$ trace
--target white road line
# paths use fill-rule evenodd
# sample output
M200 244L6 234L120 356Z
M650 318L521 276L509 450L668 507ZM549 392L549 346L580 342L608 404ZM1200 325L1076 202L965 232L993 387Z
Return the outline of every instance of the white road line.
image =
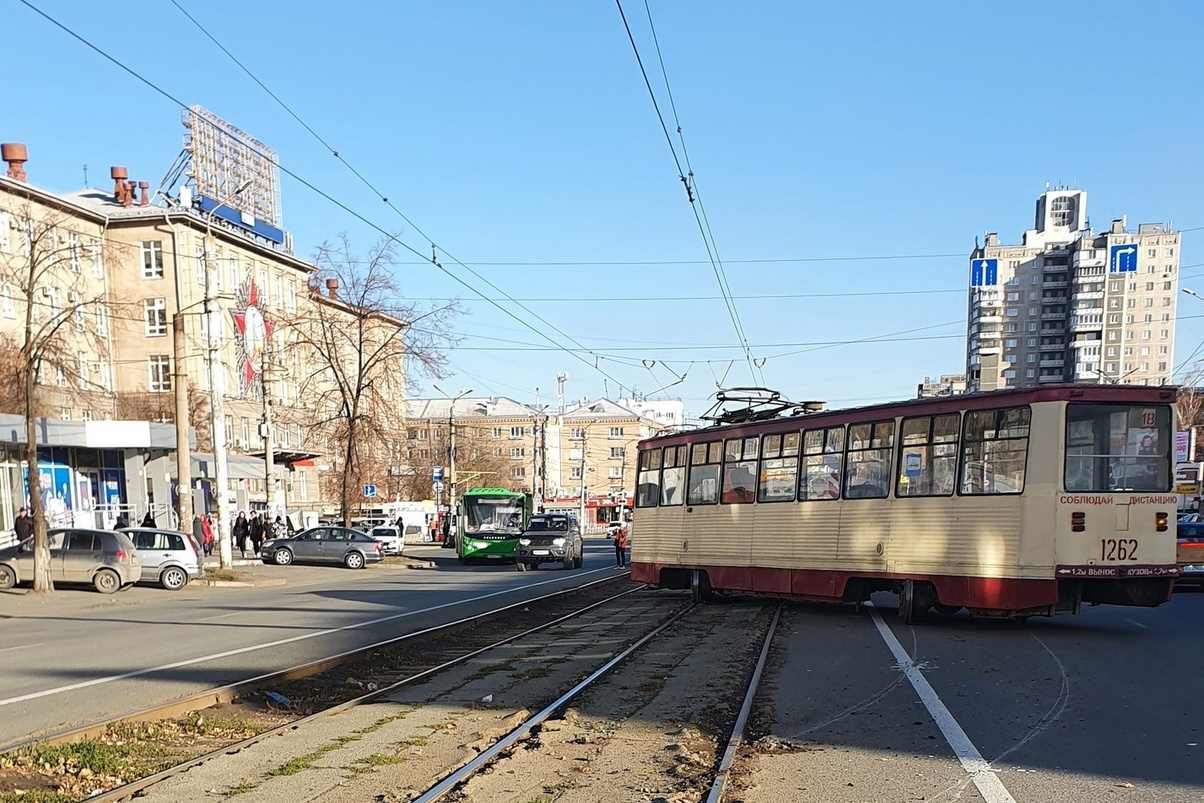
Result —
M46 643L35 643L33 644L29 644L12 646L8 647L0 648L0 652L12 651L22 649L34 647L42 646Z
M459 599L443 604L335 628L328 629L184 660L167 664L89 680L0 700L0 707L112 682L230 657L337 633L360 629L472 602L488 599L528 588L533 588L557 582L564 578L552 578L545 581L519 586L465 599ZM607 569L596 569L576 574L577 577L600 572Z
M866 605L881 636L940 730L974 785L987 803L1016 803L1014 799L936 693L875 608L871 605Z
M1143 629L1149 629L1147 625L1141 623L1131 619L1127 619L1125 620Z

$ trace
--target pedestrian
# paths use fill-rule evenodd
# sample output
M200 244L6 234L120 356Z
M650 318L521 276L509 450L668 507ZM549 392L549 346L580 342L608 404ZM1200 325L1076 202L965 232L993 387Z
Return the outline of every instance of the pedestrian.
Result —
M29 507L22 507L19 510L14 523L14 529L18 542L21 543L32 537L34 526L34 521Z
M246 558L247 541L249 537L249 526L244 512L240 511L234 523L232 533L235 541L240 551L242 558Z
M214 542L214 536L211 521L208 514L204 514L201 518L201 522L203 535L203 547L206 556L211 556L213 552Z
M119 513L114 524L114 530L118 530L129 527L128 519L126 517L124 513Z
M625 567L626 563L626 552L628 541L627 528L621 525L614 536L614 540L616 556L616 567Z
M255 557L259 555L264 537L264 522L258 511L253 511L249 521L249 533Z
M154 517L149 508L140 525L145 528L154 528L157 526Z
M288 533L287 525L284 522L283 518L279 515L278 515L272 525L272 535L273 539L279 539L287 537Z

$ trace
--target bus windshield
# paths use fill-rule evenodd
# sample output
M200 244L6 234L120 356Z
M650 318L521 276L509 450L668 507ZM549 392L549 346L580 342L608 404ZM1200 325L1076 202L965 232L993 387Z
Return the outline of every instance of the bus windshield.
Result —
M1170 405L1072 404L1066 407L1066 426L1064 479L1066 492L1170 491L1171 479L1172 413Z
M465 530L467 534L475 534L487 532L501 533L505 532L520 533L523 525L523 501L521 497L466 497L464 501L465 509Z

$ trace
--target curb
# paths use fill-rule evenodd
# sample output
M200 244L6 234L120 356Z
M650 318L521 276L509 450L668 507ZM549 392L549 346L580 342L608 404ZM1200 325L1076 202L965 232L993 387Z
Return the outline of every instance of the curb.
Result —
M275 578L251 581L240 581L218 580L203 578L191 580L191 585L201 585L213 587L265 587L286 585L286 580L283 578Z

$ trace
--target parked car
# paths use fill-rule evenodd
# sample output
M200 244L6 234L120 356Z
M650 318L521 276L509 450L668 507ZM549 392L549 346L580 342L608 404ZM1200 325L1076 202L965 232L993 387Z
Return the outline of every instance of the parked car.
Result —
M48 534L51 561L50 573L53 583L77 583L90 584L100 593L109 594L138 582L143 571L135 545L127 535L121 532L74 528L52 529ZM12 588L19 583L32 582L34 557L33 538L0 550L0 589Z
M388 555L400 555L404 547L404 536L396 526L376 526L370 531L369 535L381 543L383 554Z
M537 568L539 564L547 562L560 562L565 569L580 568L583 564L583 542L576 515L562 513L550 513L533 515L518 542L516 561L519 572Z
M141 583L158 583L162 588L173 591L182 589L193 579L199 579L203 572L202 548L192 535L176 531L153 528L124 528L120 530L131 538L136 548L142 567Z
M296 562L332 563L340 564L352 569L360 569L370 562L380 562L384 556L381 543L366 533L344 527L321 526L302 531L292 536L265 541L262 546L261 557L264 562L286 565Z
M1177 561L1180 573L1178 582L1182 584L1198 584L1204 587L1204 522L1195 521L1191 522L1180 521L1177 527Z

